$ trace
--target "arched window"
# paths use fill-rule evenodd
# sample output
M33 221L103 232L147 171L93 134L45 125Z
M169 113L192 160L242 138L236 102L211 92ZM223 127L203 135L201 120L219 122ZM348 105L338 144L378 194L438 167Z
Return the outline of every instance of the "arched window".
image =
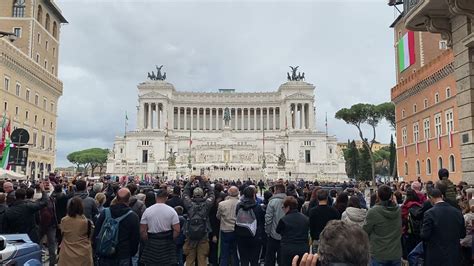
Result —
M449 160L449 171L451 172L455 172L455 159L453 155L450 155Z
M50 16L47 12L46 17L45 24L45 28L48 32L50 28Z
M404 164L404 171L406 177L408 174L408 164L406 161Z
M41 23L42 21L42 6L40 5L38 6L37 15L37 21Z
M25 11L25 0L16 0L15 2L14 0L13 11L13 17L24 17Z
M416 164L416 174L419 175L421 174L420 163L417 159Z
M431 170L431 160L429 159L427 159L426 164L426 174L429 175L430 175L432 171Z
M442 168L443 168L443 160L441 156L439 157L438 158L438 170Z
M53 23L53 32L52 30L53 37L57 38L57 24L55 20Z

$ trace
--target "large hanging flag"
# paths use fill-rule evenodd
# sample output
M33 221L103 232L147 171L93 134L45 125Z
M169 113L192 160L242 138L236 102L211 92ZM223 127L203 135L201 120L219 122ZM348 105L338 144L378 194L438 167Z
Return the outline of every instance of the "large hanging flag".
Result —
M415 47L414 32L410 31L408 31L402 38L398 40L398 57L399 71L401 72L403 71L415 63Z
M0 168L4 169L8 169L8 162L10 149L11 145L10 134L10 128L11 126L10 121L9 119L8 125L2 129L3 133L2 139L5 141L2 140L2 158L0 162Z
M9 138L11 130L11 123L10 125L11 120L9 118L8 123L7 125L5 122L5 121L2 122L2 126L1 131L2 135L0 141L0 154L2 154L7 145L6 142L7 138ZM4 125L6 124L6 126Z

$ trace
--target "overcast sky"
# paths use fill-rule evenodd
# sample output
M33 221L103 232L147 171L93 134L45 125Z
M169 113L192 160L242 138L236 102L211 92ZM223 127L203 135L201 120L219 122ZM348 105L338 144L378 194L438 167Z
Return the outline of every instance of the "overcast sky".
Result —
M64 93L59 102L57 142L57 166L69 166L66 155L73 151L93 147L111 148L115 135L124 135L124 113L128 112L130 129L134 129L136 124L137 84L145 80L147 72L154 70L154 66L163 64L169 82L173 83L177 90L196 91L216 91L222 88L245 92L262 91L275 91L286 79L289 65L300 65L299 70L305 72L306 80L316 86L315 95L318 129L324 131L324 120L327 111L329 132L337 136L341 142L358 137L356 128L333 118L337 110L359 102L378 103L390 100L390 89L395 83L393 33L389 26L394 21L394 10L383 0L358 1L354 0L340 1L232 1L84 0L56 0L70 24L62 26L59 75L64 83ZM378 141L389 142L391 129L385 124L378 128Z

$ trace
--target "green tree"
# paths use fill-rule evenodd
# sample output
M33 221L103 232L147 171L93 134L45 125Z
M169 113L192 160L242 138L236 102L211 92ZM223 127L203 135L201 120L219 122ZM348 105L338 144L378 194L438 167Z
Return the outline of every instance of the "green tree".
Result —
M358 176L359 168L358 170L359 162L359 152L357 148L354 139L352 142L348 140L348 144L347 149L344 150L344 157L346 164L346 173L348 177L356 179Z
M94 148L90 148L92 149L87 149L70 153L67 157L68 160L79 168L81 165L84 166L86 173L89 167L91 171L91 175L93 175L95 169L98 167L101 169L104 167L107 160L108 149Z
M374 157L376 168L376 174L377 174L385 176L389 175L391 172L389 171L390 163L390 154L389 147L384 147L374 152Z
M335 118L345 121L348 124L354 125L357 129L361 140L369 155L371 166L371 176L370 174L374 186L375 184L375 161L373 156L372 147L376 140L376 128L382 119L385 119L391 123L394 122L394 115L392 116L394 112L394 107L392 103L384 103L377 105L361 103L350 106L350 108L343 108L336 113ZM372 137L370 141L364 136L362 129L364 125L370 126L372 130Z
M396 161L397 163L396 156L396 146L394 142L393 135L391 135L391 139L389 148L390 154L390 172L393 178L397 177L397 170Z
M365 146L364 146L358 150L359 154L360 154L359 161L359 165L358 167L359 171L358 180L363 181L368 181L372 180L372 163L370 153L367 147Z

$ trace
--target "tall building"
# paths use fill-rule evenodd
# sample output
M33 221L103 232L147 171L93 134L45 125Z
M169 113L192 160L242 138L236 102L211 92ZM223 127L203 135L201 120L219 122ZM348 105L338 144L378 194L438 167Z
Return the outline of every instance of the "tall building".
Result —
M338 152L336 138L315 129L314 85L300 80L291 80L281 85L276 91L270 92L240 93L233 90L221 90L217 92L193 92L176 90L172 84L162 80L152 80L138 84L138 102L137 129L126 133L126 136L116 138L107 163L107 173L117 175L133 174L137 175L148 174L161 176L168 175L172 165L178 176L191 173L198 174L203 172L212 178L237 179L243 180L248 178L259 179L266 177L276 179L283 171L286 178L345 180L345 164L342 154ZM170 164L170 157L175 157L174 163Z
M60 36L61 24L68 23L53 0L1 0L0 5L0 31L14 33L18 39L12 42L7 38L0 38L0 80L2 111L11 121L12 130L16 128L25 128L30 135L28 163L26 167L12 167L15 171L23 173L30 177L38 178L47 175L54 167L55 159L57 107L59 98L63 91L63 84L58 78L58 59L60 43Z
M405 27L405 12L403 12L391 26L394 30L394 45L396 57L396 65L397 85L391 89L391 99L395 103L397 158L398 174L406 180L416 180L419 176L423 181L438 180L437 172L441 168L447 168L453 181L458 182L462 178L459 136L458 111L456 100L457 88L454 73L454 55L446 40L442 40L439 34L409 31Z

